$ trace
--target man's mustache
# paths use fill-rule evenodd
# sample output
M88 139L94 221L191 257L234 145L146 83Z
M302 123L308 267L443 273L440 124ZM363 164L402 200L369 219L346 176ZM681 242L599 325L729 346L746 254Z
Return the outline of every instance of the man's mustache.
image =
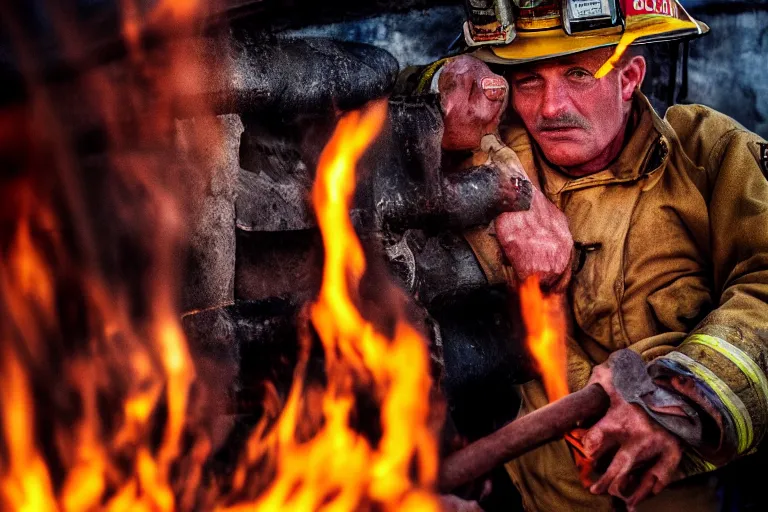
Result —
M568 113L564 113L555 118L547 119L541 118L537 120L536 127L537 131L555 130L562 129L579 128L587 130L590 128L589 122L584 118L575 114Z

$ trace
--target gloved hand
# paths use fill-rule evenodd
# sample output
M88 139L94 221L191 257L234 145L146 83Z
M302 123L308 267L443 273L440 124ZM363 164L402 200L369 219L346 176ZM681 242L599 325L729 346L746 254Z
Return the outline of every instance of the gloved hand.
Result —
M514 271L514 282L509 284L517 286L532 275L537 275L542 286L552 292L561 293L567 288L571 275L571 262L573 251L573 242L565 215L554 206L539 190L534 187L530 210L521 212L508 212L500 214L495 221L496 235L506 257Z
M473 150L480 147L480 140L484 135L497 132L499 122L507 104L508 92L508 84L504 78L493 73L485 63L474 57L467 55L462 55L448 60L440 70L437 79L437 86L440 96L444 122L444 133L441 146L447 150Z
M502 213L495 220L496 235L508 260L514 271L513 282L508 284L516 286L532 275L537 275L543 287L557 293L564 291L570 281L573 250L573 240L569 230L567 218L537 188L533 187L530 207L527 211ZM505 170L511 176L525 172L516 154L508 147L504 145L493 135L485 135L481 141L481 150L489 155L489 159L500 168Z
M683 451L682 439L695 446L701 440L701 424L697 413L678 395L655 385L647 373L645 364L637 353L625 349L612 354L607 362L596 367L588 384L600 384L610 398L610 406L605 416L583 435L582 440L584 455L597 462L603 456L615 452L605 472L590 486L590 491L596 494L608 493L625 501L630 512L643 499L662 490L674 479Z
M489 155L489 161L507 173L511 184L519 175L527 176L517 155L496 137L499 121L507 105L508 85L504 78L491 72L485 63L474 57L463 55L449 60L443 67L437 79L445 125L442 147L449 150L480 150ZM514 271L510 285L516 286L532 275L537 275L543 286L557 292L563 292L570 281L573 244L566 217L534 186L531 208L527 211L503 213L495 220L496 235Z

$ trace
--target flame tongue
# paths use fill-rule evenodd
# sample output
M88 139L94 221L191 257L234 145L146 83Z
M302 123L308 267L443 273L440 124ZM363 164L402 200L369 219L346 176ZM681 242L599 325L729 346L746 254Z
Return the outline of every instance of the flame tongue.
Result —
M358 290L367 263L348 214L355 187L355 164L380 129L386 116L385 100L343 117L320 160L314 198L326 253L322 287L318 299L309 309L309 317L326 353L326 385L308 385L304 373L308 355L306 347L282 413L271 430L262 424L254 433L228 490L210 489L205 509L233 510L439 510L433 490L437 471L437 447L430 423L429 394L431 385L426 341L398 314L392 334L384 334L357 308ZM53 301L58 284L52 263L34 242L30 227L52 223L43 205L31 202L24 220L18 224L8 260L0 263L0 298L24 342L6 344L0 356L0 420L8 461L0 461L0 507L16 510L193 510L203 463L210 447L203 437L185 453L190 389L195 374L168 287L171 275L159 275L147 289L154 305L143 326L133 325L122 297L85 270L82 276L85 307L90 309L96 325L88 349L63 362L65 392L76 395L82 413L75 421L55 425L66 467L59 483L37 441L39 407L33 403L35 377L26 360L45 344L42 328L58 329ZM376 440L353 427L361 389L374 401L378 411ZM186 468L180 493L174 486L174 473L183 459ZM169 251L157 251L158 269L173 266ZM158 406L164 410L161 436L156 435ZM8 325L0 324L4 338L14 338ZM117 424L113 432L108 431L109 420ZM157 225L173 224L171 216ZM105 398L114 409L103 410Z
M357 308L359 286L367 264L348 215L355 186L355 164L385 122L386 100L344 116L321 159L313 197L325 247L326 262L320 296L307 312L326 354L326 384L308 383L304 372L308 356L306 345L284 408L272 426L267 420L254 431L232 479L201 490L203 467L211 447L200 403L205 392L196 385L194 365L180 326L175 294L178 262L175 247L185 214L179 192L195 189L198 179L187 179L200 160L218 161L206 149L220 147L214 116L202 116L177 132L173 114L176 98L192 95L205 64L195 57L194 41L182 38L149 55L137 39L145 22L131 2L125 2L125 33L130 48L125 80L112 80L112 73L94 71L83 83L87 105L109 136L109 156L104 175L107 196L92 203L81 198L79 156L68 147L67 126L46 94L36 96L34 124L45 158L29 158L31 186L23 193L0 193L21 205L10 213L15 229L1 233L0 255L0 506L1 510L127 510L167 511L178 510L436 510L437 446L429 421L430 376L426 343L400 313L392 333L384 334ZM196 0L161 0L149 18L181 31L203 3ZM368 436L352 426L363 407L358 403L361 389L376 407L377 436ZM101 199L114 210L116 236L103 238L95 226L114 227L110 222L90 222L101 213ZM185 145L200 152L182 159L176 145Z
M566 371L565 321L561 303L561 297L554 295L544 296L541 291L538 278L532 275L521 286L519 292L523 317L527 332L527 345L536 363L542 378L547 395L550 402L561 398L569 393L567 382Z
M428 425L430 381L426 343L414 329L403 320L398 320L391 340L362 315L355 302L366 265L363 249L355 233L348 213L355 188L355 164L379 131L386 116L386 101L378 101L358 112L349 113L341 118L333 136L320 158L313 197L325 249L325 263L322 284L318 299L310 308L310 318L325 350L327 382L321 398L323 420L315 435L307 442L298 442L296 433L301 417L303 370L299 368L290 395L271 437L261 440L253 439L253 454L261 454L273 447L276 455L276 475L267 490L247 509L268 510L348 510L375 508L387 510L439 510L432 491L437 471L437 450L434 436ZM365 388L379 405L381 438L375 443L350 426L357 399L356 391ZM256 464L257 458L251 458L244 466Z

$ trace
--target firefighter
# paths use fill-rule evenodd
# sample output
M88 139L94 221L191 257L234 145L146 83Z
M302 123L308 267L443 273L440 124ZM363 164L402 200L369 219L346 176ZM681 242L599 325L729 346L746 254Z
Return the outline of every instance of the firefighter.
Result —
M525 508L533 511L610 510L623 504L631 510L716 510L717 500L709 478L692 478L757 450L768 423L768 143L723 114L701 105L672 106L661 119L640 91L647 65L633 45L698 37L709 28L690 17L676 0L520 0L490 3L477 0L468 3L470 18L464 29L470 52L437 62L418 75L418 89L440 93L446 128L443 143L445 150L472 150L474 163L490 157L483 149L484 135L494 131L502 109L508 114L497 135L518 155L522 168L543 193L528 212L503 214L490 226L466 234L490 282L515 284L527 275L539 273L552 282L571 272L567 293L572 320L568 341L568 381L571 392L593 382L603 386L612 399L607 415L572 441L551 443L507 464L507 471L522 495ZM548 403L542 384L538 380L521 386L522 415ZM587 462L594 474L581 479L573 458ZM503 78L491 72L484 63L501 66ZM537 222L543 229L520 229ZM548 210L544 195L558 210Z

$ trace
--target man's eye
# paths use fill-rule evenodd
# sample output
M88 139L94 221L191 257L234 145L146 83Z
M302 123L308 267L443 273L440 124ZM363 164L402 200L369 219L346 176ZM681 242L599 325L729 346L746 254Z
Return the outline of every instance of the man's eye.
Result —
M535 87L540 81L535 77L526 77L517 80L516 79L514 83L517 88L521 88L526 89Z
M592 76L592 74L587 71L583 69L571 69L573 70L569 70L568 75L569 77L581 80L593 77Z

